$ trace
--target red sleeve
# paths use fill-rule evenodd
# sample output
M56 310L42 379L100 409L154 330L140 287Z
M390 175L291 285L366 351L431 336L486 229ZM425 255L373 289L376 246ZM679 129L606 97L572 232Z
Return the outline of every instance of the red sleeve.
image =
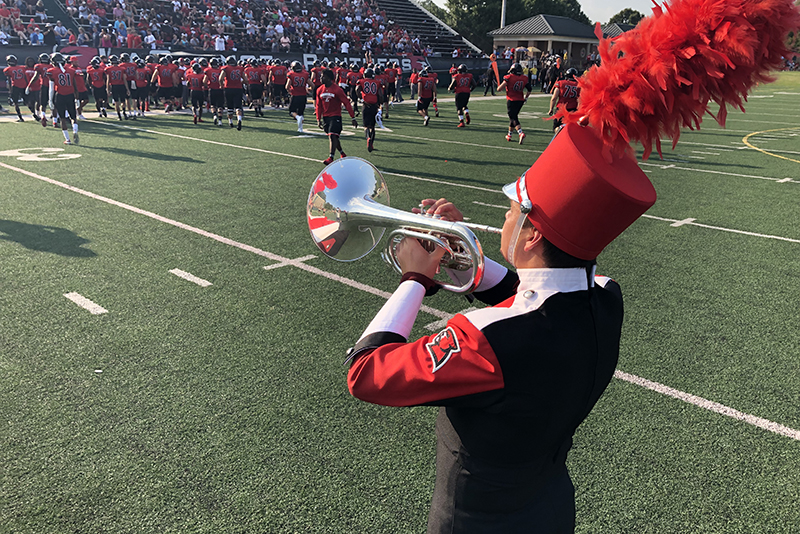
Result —
M355 114L352 106L348 97L344 92L344 90L337 86L340 94L340 100L344 105L348 112L351 118L355 118Z
M423 404L444 405L458 405L463 397L502 389L504 385L502 371L492 348L482 333L461 314L449 321L446 328L437 334L426 336L412 343L391 343L361 352L355 358L348 375L348 386L351 393L359 399L376 404L391 406L410 406Z
M315 113L318 123L321 119L321 115L322 111L321 108L321 104L319 96L320 92L320 88L324 86L321 86L315 90Z

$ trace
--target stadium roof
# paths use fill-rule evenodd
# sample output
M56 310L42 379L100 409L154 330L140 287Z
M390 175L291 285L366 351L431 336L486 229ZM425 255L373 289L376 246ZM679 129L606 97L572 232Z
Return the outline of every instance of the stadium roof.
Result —
M618 36L636 27L634 26L636 25L617 23L613 23L602 26L602 30L604 37L609 38Z
M592 27L570 18L552 15L539 15L520 21L492 31L487 34L492 36L515 35L530 35L572 37L586 38L595 39L594 31Z

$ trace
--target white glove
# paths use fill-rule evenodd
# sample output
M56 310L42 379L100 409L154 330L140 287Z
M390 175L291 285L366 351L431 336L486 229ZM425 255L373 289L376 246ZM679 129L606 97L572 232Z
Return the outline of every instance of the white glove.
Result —
M26 86L25 94L28 95L30 94L30 89L27 87Z

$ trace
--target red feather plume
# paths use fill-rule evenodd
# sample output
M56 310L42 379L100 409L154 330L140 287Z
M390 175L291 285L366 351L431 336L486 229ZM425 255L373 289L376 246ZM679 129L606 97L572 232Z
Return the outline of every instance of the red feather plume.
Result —
M613 39L602 39L599 23L594 30L600 40L601 66L592 68L579 79L581 90L578 110L572 113L562 110L555 116L563 118L565 123L578 122L588 124L599 131L607 149L618 155L631 150L630 143L637 140L644 146L644 160L651 155L653 144L661 156L661 135L672 139L674 148L678 141L681 127L699 128L703 115L709 112L709 104L712 100L720 106L715 118L721 126L725 125L727 105L742 110L749 90L756 84L773 81L769 73L783 66L783 57L792 54L786 46L787 34L800 28L800 13L792 0L674 0L662 8L656 3L652 16L642 19L636 28Z

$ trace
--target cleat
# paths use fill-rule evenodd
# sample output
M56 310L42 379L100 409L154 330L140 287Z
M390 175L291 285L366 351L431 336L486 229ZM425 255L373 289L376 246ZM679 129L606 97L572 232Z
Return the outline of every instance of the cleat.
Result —
M198 118L197 121L199 123L201 123L205 122L202 118Z
M300 133L304 133L304 131L302 127L301 127L296 130Z
M235 127L233 126L235 125L231 122L229 122L230 129L231 128Z
M237 123L237 131L241 131L242 127L242 123L243 122L239 121Z
M216 127L218 124L218 120L216 116L215 116L213 120L213 123Z
M74 134L74 144L77 145L79 144L79 135L76 131Z
M466 124L470 124L470 117L469 113L466 113L465 116Z
M193 116L193 123L196 124L197 124L198 118L197 120L197 116Z
M329 157L323 161L323 164L326 165L330 165L334 161L333 157Z
M33 119L37 122L39 122L40 121L40 117L36 114L34 113L33 115Z
M435 113L435 117L437 117L438 119L439 115L439 111L437 110Z
M103 117L106 118L108 117L107 112L107 110L103 109L102 112Z
M505 136L506 141L510 142L512 139L512 137L510 133Z
M464 122L462 121L460 121L457 127L460 128L464 128L466 126Z
M68 139L67 138L64 142L65 145L72 145L72 142Z
M21 117L19 117L16 122L24 122L24 119Z
M523 144L524 138L525 140L526 135L524 132L520 132L519 137L519 143L520 145Z
M368 152L372 153L374 149L373 142L371 139L368 142Z
M345 153L343 152L341 152L340 155L340 159L346 158L347 157Z
M83 114L79 114L78 117L79 120L87 120Z
M424 119L424 126L428 126L430 118L431 117L427 116Z

